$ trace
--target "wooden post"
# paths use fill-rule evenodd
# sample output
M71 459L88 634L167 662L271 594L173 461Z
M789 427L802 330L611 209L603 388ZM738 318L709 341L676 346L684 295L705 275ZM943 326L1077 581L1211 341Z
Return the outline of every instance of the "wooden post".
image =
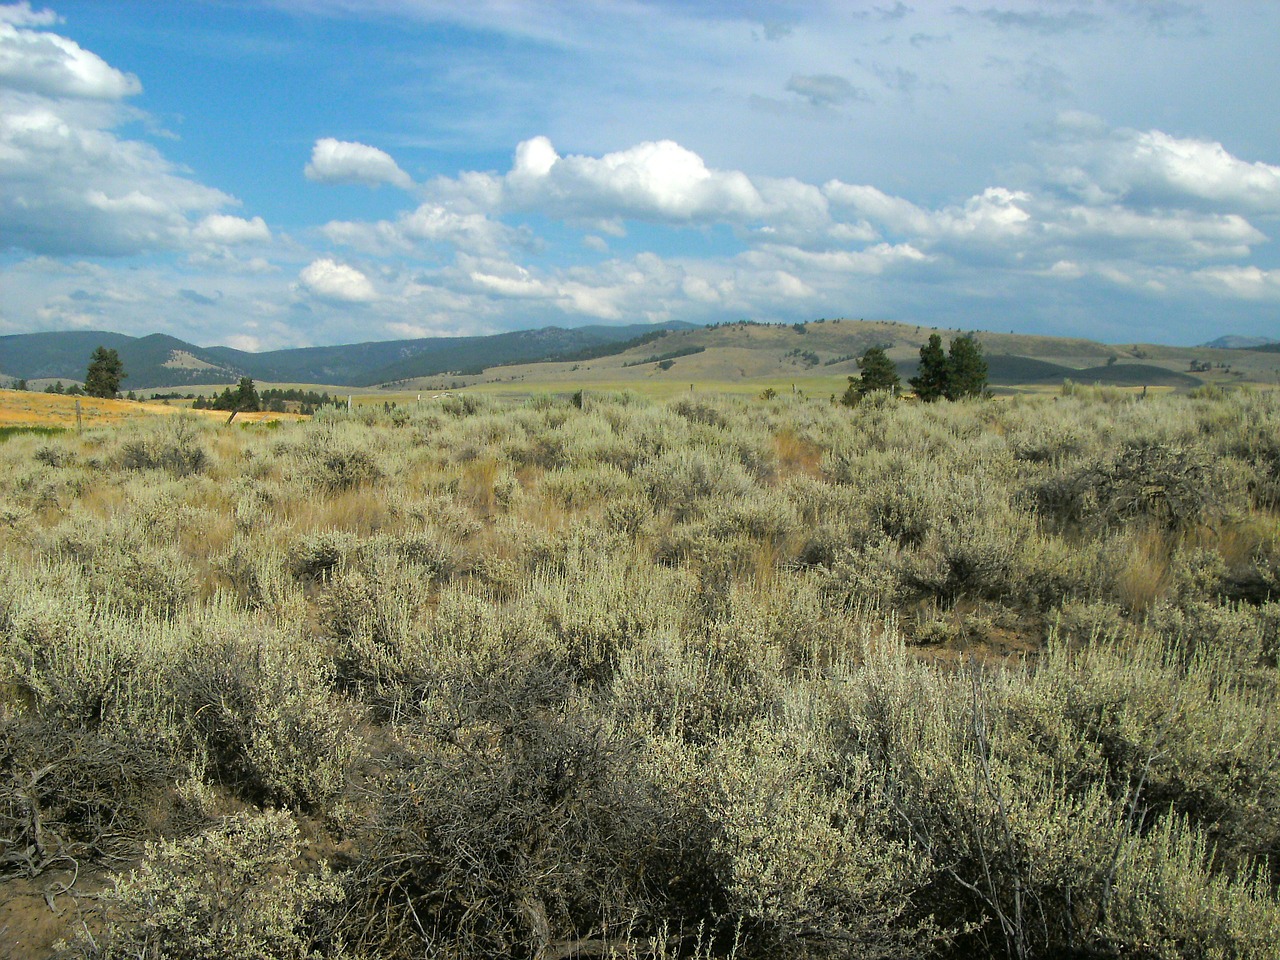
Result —
M82 433L82 412L81 401L77 398L75 402L76 427L78 435Z
M348 397L347 410L349 414L352 410L353 398L350 394Z

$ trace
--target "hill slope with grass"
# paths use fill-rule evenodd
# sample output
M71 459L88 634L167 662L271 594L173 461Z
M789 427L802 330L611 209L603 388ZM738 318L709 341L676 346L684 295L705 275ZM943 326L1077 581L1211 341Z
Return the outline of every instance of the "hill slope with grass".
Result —
M858 376L857 359L871 346L883 347L905 381L916 373L920 347L936 332L945 346L963 332L888 322L837 319L790 325L738 323L664 333L651 341L587 360L516 364L492 367L461 382L501 391L589 387L597 389L635 388L662 395L695 386L744 392L787 388L838 393L848 376ZM1223 385L1243 383L1274 385L1280 375L1280 357L1263 352L1202 347L1172 347L1152 344L1110 345L1088 340L976 331L987 360L991 387L999 391L1044 390L1070 380L1081 384L1139 388L1146 386L1186 391L1208 383ZM404 382L404 389L441 389L450 386L436 377Z
M697 383L777 386L798 383L838 383L858 372L856 360L871 346L882 346L905 379L914 374L921 346L935 332L946 343L963 332L883 321L832 319L799 324L769 324L744 321L707 327L679 323L537 329L486 336L387 341L250 353L226 347L201 347L161 334L138 338L103 332L43 333L0 337L0 377L81 380L90 354L98 344L118 350L128 375L123 389L136 390L236 382L243 375L265 382L363 388L385 385L399 390L448 389L460 384L616 385ZM1225 349L1217 346L1175 347L1153 344L1112 345L1083 339L978 331L994 389L1042 389L1069 379L1079 383L1188 390L1205 383L1275 385L1280 377L1280 354L1264 349Z
M291 349L253 353L222 346L202 347L160 333L139 338L103 331L73 331L0 336L0 375L10 379L82 380L91 352L99 345L118 351L128 376L122 389L149 389L236 381L241 375L272 382L329 384L355 387L458 371L475 372L490 366L596 352L666 330L686 328L690 325L676 322L660 325L591 326L569 329L554 327L485 336L386 341Z

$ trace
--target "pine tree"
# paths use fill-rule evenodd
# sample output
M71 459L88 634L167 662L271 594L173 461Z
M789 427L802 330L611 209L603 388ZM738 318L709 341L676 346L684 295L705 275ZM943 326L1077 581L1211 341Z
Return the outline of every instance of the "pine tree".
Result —
M935 333L931 335L926 345L920 348L920 360L917 375L908 381L919 399L925 402L933 402L946 396L949 380L949 366L942 348L940 335Z
M126 379L123 364L116 350L98 346L93 353L87 369L84 391L89 396L103 398L115 398L118 392L121 380Z
M234 409L243 412L255 412L261 409L260 400L253 380L248 377L242 377L233 395L234 399Z
M950 344L947 365L947 383L945 393L948 400L982 396L987 386L988 374L987 364L982 355L981 346L971 334L953 339Z
M841 399L841 403L847 406L854 406L860 398L874 391L896 391L900 386L900 379L895 366L882 347L874 346L869 348L857 362L861 373L860 377L849 376L849 385Z

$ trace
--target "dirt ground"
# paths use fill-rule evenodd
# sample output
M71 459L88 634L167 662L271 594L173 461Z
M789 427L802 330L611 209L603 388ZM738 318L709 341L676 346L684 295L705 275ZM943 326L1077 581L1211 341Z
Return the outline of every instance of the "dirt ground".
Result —
M0 883L0 955L7 960L43 960L56 955L55 944L72 937L87 924L90 930L95 926L94 907L97 894L110 885L104 874L79 872L71 868L45 871L33 878L9 876Z

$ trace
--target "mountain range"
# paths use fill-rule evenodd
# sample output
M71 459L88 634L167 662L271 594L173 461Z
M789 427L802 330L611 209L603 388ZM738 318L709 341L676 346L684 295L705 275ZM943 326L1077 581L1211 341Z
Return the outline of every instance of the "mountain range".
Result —
M961 332L890 322L846 319L793 324L769 324L744 321L703 327L681 322L564 328L553 327L483 336L386 341L252 353L221 346L202 347L162 334L137 337L102 331L78 331L0 336L0 384L23 378L38 387L55 381L82 381L90 355L98 345L117 350L127 372L123 390L147 391L233 383L244 375L263 383L360 388L384 385L399 390L438 389L442 378L455 385L553 383L577 386L671 381L715 383L804 378L825 383L858 374L857 360L871 345L885 348L904 379L915 373L921 344L934 332L948 340ZM1280 381L1280 343L1254 345L1226 337L1199 347L1173 347L1149 344L1110 345L1090 340L1008 333L978 332L993 387L1042 388L1070 380L1085 384L1164 387L1187 391L1207 382L1274 384Z
M1254 349L1276 345L1280 345L1280 341L1273 338L1256 336L1224 335L1206 343L1202 346L1223 349Z
M201 347L161 333L140 337L102 331L70 331L0 336L0 377L12 380L83 380L90 356L98 345L118 351L128 377L121 388L132 390L234 382L244 375L265 382L320 384L358 387L449 373L469 374L494 365L585 357L660 335L664 331L692 328L691 324L672 322L663 324L601 325L567 329L554 327L484 336L383 341L252 353L221 346Z

